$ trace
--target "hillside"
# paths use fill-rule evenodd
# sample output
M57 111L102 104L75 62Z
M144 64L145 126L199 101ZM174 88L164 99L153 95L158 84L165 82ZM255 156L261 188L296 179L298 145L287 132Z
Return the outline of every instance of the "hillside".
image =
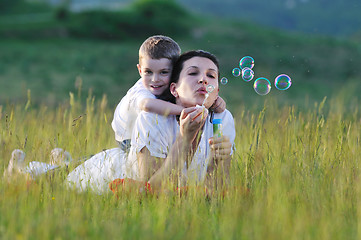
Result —
M357 0L347 0L349 1L337 0L330 1L322 0L273 0L272 2L265 0L256 0L252 1L242 0L199 0L195 1L189 0L174 0L196 14L216 16L224 18L233 18L256 23L271 27L292 31L320 35L324 35L344 37L353 37L361 34L361 20L360 16L361 8L361 3ZM106 9L123 8L136 1L134 0L74 0L70 2L72 11L82 11L87 9L102 8ZM53 4L59 4L60 0L51 0Z
M361 33L361 20L360 16L361 8L361 2L357 0L347 0L349 1L337 0L330 1L322 0L273 0L272 2L265 0L256 0L252 1L242 0L227 0L223 1L211 0L200 0L196 1L188 0L179 0L178 2L189 8L189 9L202 14L206 13L224 18L235 18L244 21L253 22L264 25L286 30L311 34L346 37L350 37Z
M19 39L9 36L0 40L0 104L17 101L27 103L27 90L31 89L31 100L33 105L44 103L50 105L56 105L68 100L70 91L84 98L88 95L88 90L92 88L92 93L98 100L106 93L109 102L113 107L139 77L136 69L138 48L145 38L144 34L168 34L180 43L183 51L194 49L203 49L213 52L219 57L221 64L221 75L229 78L229 83L221 87L221 95L226 99L229 106L234 108L240 103L261 105L265 99L276 99L283 104L291 104L306 108L316 101L320 101L326 96L330 97L341 94L345 96L346 105L357 97L361 88L360 84L361 46L353 42L326 37L312 37L305 35L284 32L237 20L232 20L198 15L186 18L192 19L192 23L183 25L185 31L170 32L175 23L167 21L167 25L153 25L158 28L149 32L141 31L144 35L137 35L110 39L68 36L51 36L52 31L46 31L50 36L37 31L36 25L32 25L31 37ZM253 91L252 82L247 82L232 76L231 72L245 54L255 58L255 77L265 77L272 81L279 73L285 73L291 76L293 84L289 90L281 92L272 87L271 93L265 96L259 96ZM161 14L155 14L147 24L155 24L160 21L164 21ZM113 14L121 16L122 12Z

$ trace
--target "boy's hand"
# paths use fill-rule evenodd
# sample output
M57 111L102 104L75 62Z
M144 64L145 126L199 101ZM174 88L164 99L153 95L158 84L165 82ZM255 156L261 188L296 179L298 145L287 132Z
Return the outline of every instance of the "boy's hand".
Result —
M224 100L219 96L217 98L211 107L210 110L212 110L216 113L222 113L226 108L226 104Z

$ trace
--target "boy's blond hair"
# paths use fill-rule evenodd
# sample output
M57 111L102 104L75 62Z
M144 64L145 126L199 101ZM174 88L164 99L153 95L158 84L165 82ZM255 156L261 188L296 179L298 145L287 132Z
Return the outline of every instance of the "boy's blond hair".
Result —
M141 64L142 59L146 57L150 57L152 59L158 59L165 58L169 59L173 62L178 58L181 52L181 50L179 46L174 40L169 37L161 35L156 35L150 37L146 39L140 47L139 52L139 64Z

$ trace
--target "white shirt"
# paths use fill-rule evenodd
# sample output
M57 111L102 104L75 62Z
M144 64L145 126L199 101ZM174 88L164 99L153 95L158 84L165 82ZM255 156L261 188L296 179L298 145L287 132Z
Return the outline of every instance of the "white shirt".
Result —
M115 139L120 142L126 139L131 139L132 133L137 116L141 110L139 105L143 99L150 98L152 99L157 98L152 93L143 86L142 79L139 79L134 85L134 86L129 89L126 95L125 95L117 106L114 113L114 117L111 125L115 133Z
M144 147L146 146L152 156L162 158L166 158L170 149L174 143L179 132L179 125L174 114L167 117L161 116L154 113L144 112L144 111L139 114L133 134L131 145L131 153L137 153ZM184 166L183 173L190 181L201 182L204 180L210 157L210 146L208 142L209 138L213 137L213 125L210 121L210 116L208 116L203 128L203 129L197 150L195 153L188 169L186 165ZM232 114L226 109L223 113L214 113L214 118L222 119L223 130L223 135L228 136L233 147L234 146L235 132L234 120ZM134 155L132 159L136 159Z
M162 158L166 158L170 149L175 141L179 131L179 125L174 115L164 116L142 111L139 115L136 121L132 137L132 145L128 156L119 148L108 149L97 154L75 169L67 176L67 184L81 191L89 188L99 194L105 193L110 191L108 186L111 181L118 178L131 178L137 180L139 179L139 170L137 158L137 153L146 146L152 156ZM210 156L210 147L207 139L213 136L213 126L210 122L208 116L204 126L199 145L188 169L184 165L183 174L188 180L193 181L200 182L204 180ZM213 114L215 118L221 118L223 125L223 134L229 137L231 143L234 145L235 134L234 119L229 111L227 109L222 113Z

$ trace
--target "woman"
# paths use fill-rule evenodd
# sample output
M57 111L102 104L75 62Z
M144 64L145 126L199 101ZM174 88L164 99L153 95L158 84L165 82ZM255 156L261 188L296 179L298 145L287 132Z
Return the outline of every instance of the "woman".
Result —
M203 104L207 93L206 88L209 84L215 87L203 105L208 108L213 104L218 96L219 65L214 55L203 51L191 51L181 55L179 59L174 66L171 79L170 92L174 98L175 103L185 107L179 118L172 115L165 117L153 113L143 112L137 118L131 142L131 148L128 156L118 148L107 150L97 154L70 173L67 179L68 183L81 190L89 187L99 193L108 191L108 183L117 178L128 178L148 182L153 190L161 189L165 179L176 179L176 185L194 184L203 183L216 167L226 172L230 163L235 134L234 121L230 112L226 110L222 113L216 113L213 117L222 119L224 128L222 137L213 138L213 128L208 112L201 107L195 107Z

